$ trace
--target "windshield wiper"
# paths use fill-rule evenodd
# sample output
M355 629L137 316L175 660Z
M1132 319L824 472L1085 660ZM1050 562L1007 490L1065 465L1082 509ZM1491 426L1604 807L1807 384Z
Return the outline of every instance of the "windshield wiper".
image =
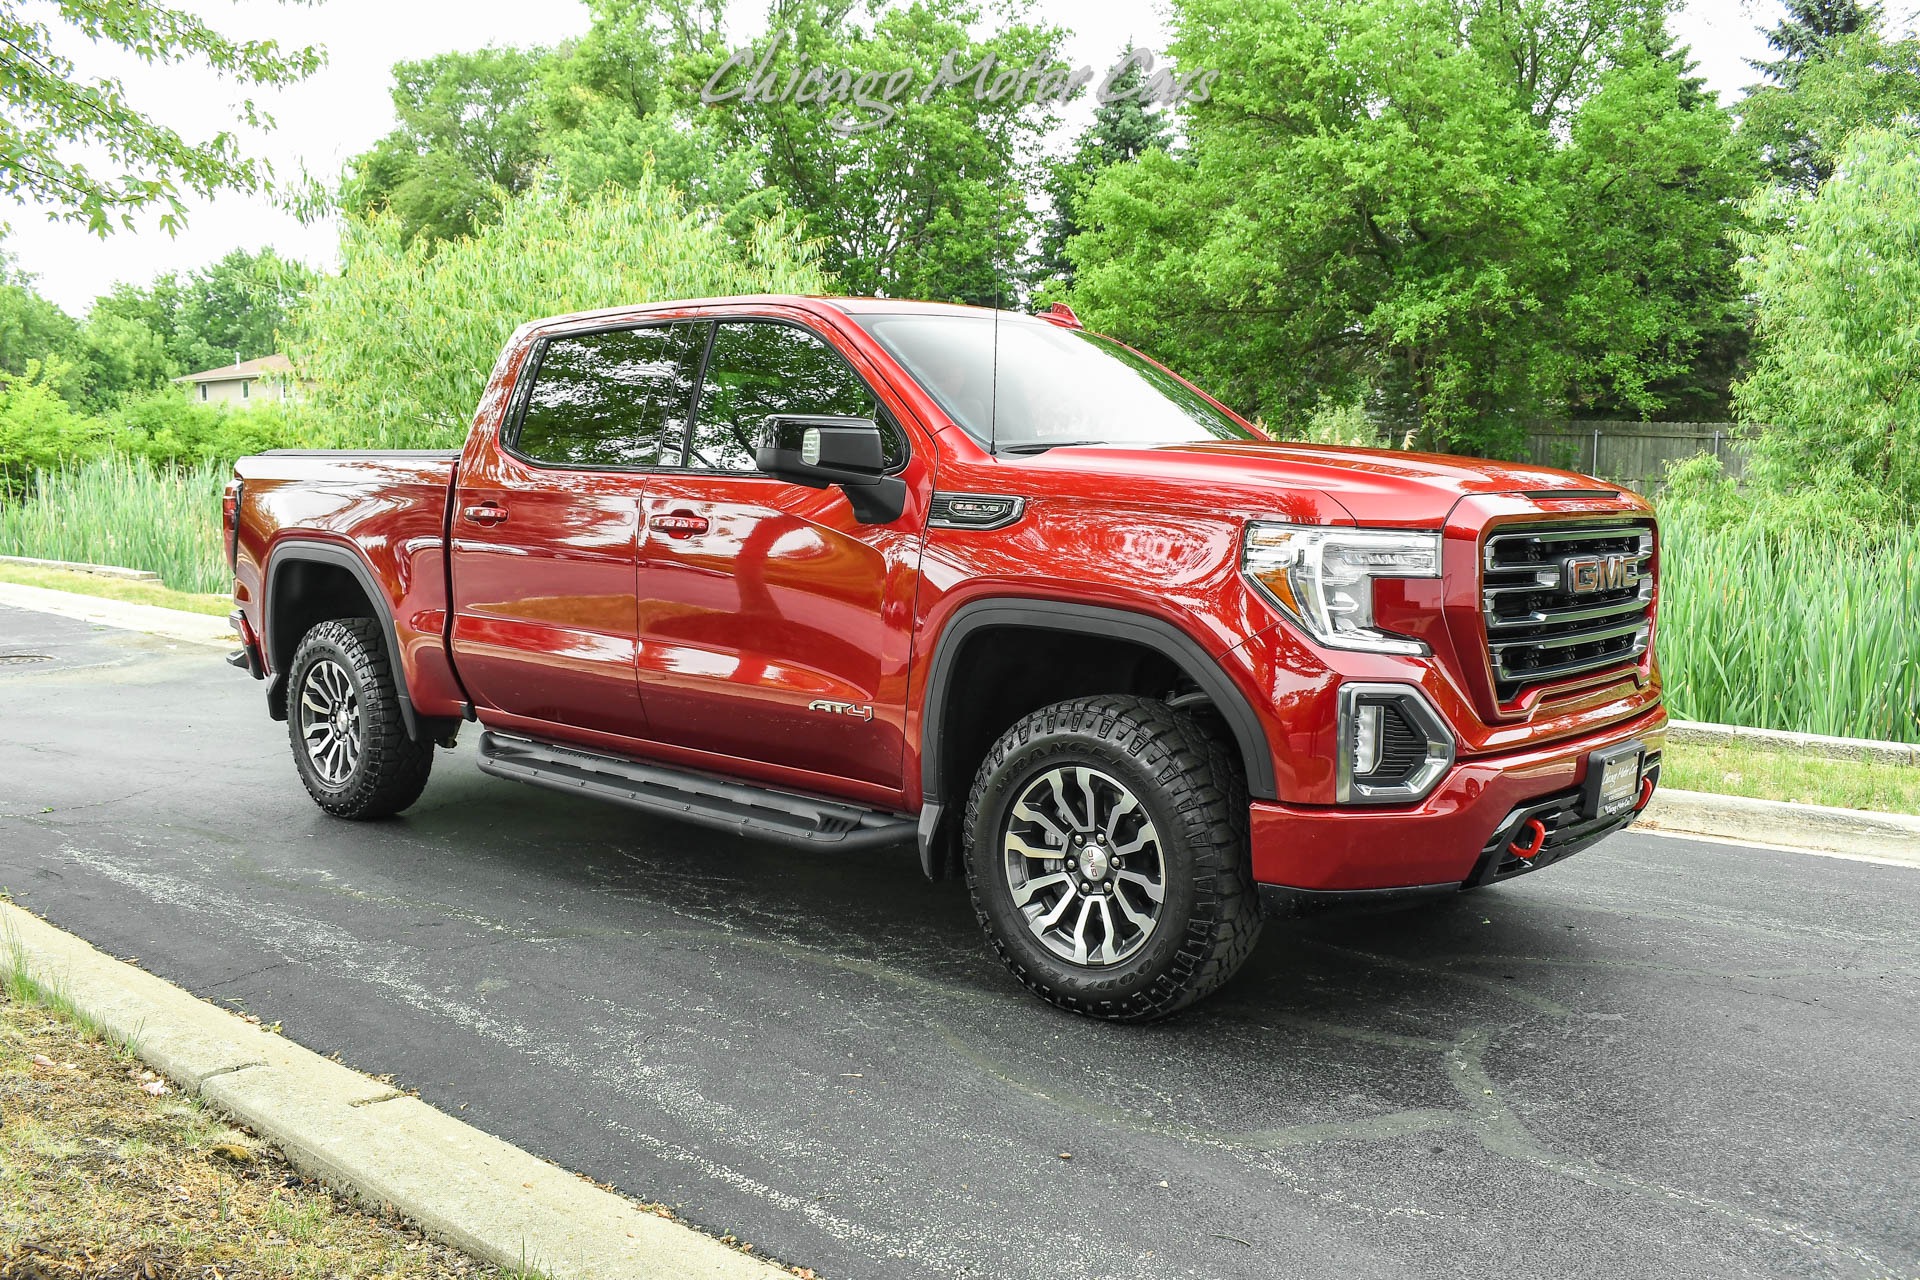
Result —
M1035 441L999 446L995 453L1022 455L1038 454L1054 448L1102 446L1110 442L1102 440L1062 440L1058 441Z

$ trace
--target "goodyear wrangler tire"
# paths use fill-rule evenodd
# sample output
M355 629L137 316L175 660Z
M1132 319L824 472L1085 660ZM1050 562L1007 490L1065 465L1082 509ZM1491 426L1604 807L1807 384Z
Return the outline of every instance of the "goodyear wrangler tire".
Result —
M1238 760L1194 719L1146 697L1107 695L1057 703L1019 720L988 752L970 793L964 832L968 881L975 909L995 948L1019 980L1042 998L1073 1012L1114 1020L1143 1021L1166 1016L1211 993L1236 973L1256 942L1261 924L1246 853L1247 800Z
M427 783L433 759L433 745L409 739L400 711L397 689L379 627L372 619L356 618L320 622L302 638L289 669L287 722L294 760L306 789L320 808L338 817L359 820L389 817L415 803Z

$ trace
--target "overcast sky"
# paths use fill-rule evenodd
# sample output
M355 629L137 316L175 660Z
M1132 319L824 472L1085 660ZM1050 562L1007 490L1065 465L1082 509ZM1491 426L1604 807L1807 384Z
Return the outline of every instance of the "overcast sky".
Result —
M389 69L394 62L491 44L553 43L587 29L586 5L574 0L327 0L310 6L249 0L187 0L229 35L271 36L291 45L318 43L327 49L330 64L304 84L262 98L279 123L274 134L253 140L253 152L268 156L283 177L305 169L330 181L344 160L362 151L393 126ZM101 241L77 227L50 223L33 209L0 205L0 220L11 225L3 243L51 299L76 314L118 280L144 283L162 271L192 269L235 249L269 246L323 268L334 263L335 233L330 226L303 227L264 198L228 194L192 203L187 229L173 238L147 224ZM159 67L69 44L64 48L87 73L121 75L131 101L192 137L200 139L231 125L235 88L194 67ZM1690 45L1710 86L1731 102L1754 77L1744 60L1766 52L1754 26L1777 20L1779 0L1689 0L1675 25L1679 38ZM1066 54L1073 64L1106 67L1127 41L1158 50L1167 33L1158 0L1037 0L1038 17L1073 32ZM1890 9L1910 16L1918 0L1896 0ZM29 0L25 10L51 9L45 0Z

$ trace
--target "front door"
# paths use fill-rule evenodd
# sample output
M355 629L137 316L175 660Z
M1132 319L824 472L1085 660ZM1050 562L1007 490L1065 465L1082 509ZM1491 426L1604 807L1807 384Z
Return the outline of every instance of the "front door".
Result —
M517 416L502 424L501 447L474 447L463 461L452 510L453 652L463 682L478 706L566 730L569 726L638 738L646 728L635 676L639 629L635 599L641 503L664 436L676 453L684 433L698 344L705 342L705 325L662 325L551 337L543 343Z
M797 324L768 320L724 320L714 324L684 469L656 473L642 502L639 678L651 736L659 742L814 775L827 790L840 778L895 790L902 784L904 719L915 583L930 471L851 365L819 335ZM755 433L769 414L834 414L878 419L889 433L889 460L901 466L911 493L902 519L880 526L861 524L839 489L816 490L770 478L754 467Z

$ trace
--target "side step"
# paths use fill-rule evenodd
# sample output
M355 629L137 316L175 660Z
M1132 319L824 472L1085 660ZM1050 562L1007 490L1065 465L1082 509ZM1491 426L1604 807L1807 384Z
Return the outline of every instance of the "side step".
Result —
M480 768L489 774L573 794L583 794L647 812L745 835L806 847L865 848L912 841L918 834L914 818L833 801L813 798L486 730L480 740Z

